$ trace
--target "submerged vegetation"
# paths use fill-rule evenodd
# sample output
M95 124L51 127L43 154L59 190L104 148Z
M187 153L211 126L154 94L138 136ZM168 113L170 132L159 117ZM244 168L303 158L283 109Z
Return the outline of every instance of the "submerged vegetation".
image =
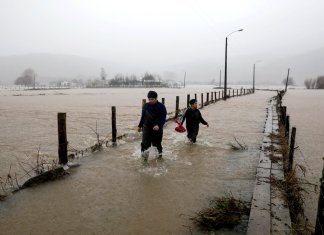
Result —
M42 154L38 146L36 156L31 157L26 154L25 160L21 160L17 159L18 164L25 174L21 176L17 175L16 173L12 173L12 168L11 164L7 175L2 177L0 175L0 201L3 201L10 194L24 188L35 186L44 182L48 181L52 181L61 178L66 175L69 175L69 172L61 166L59 165L57 160L50 159L46 154ZM89 127L96 136L96 143L82 150L79 150L73 147L68 143L68 161L72 163L69 167L79 166L79 164L74 164L73 162L74 160L84 156L88 152L94 152L102 150L104 143L106 147L114 146L114 142L106 137L101 137L98 131L97 124L97 120L95 128ZM116 137L117 141L127 137L127 133ZM28 179L22 184L19 182L27 177Z
M278 131L275 133L271 133L269 137L270 137L272 143L266 150L269 152L271 161L274 163L282 164L284 173L284 178L277 178L272 174L270 180L271 186L276 188L281 191L285 201L289 208L290 216L292 224L292 234L312 234L312 226L310 226L307 219L304 214L304 199L303 192L307 193L301 185L305 183L301 178L297 176L298 171L301 171L301 174L305 176L306 168L303 166L296 163L292 169L292 163L289 159L290 148L289 143L289 133L286 127L287 124L285 118L285 114L282 114L281 105L281 100L279 95L277 104L279 105L278 110L280 118Z
M303 188L300 185L300 180L298 179L296 174L297 166L305 173L305 168L302 166L296 164L293 170L289 171L289 148L286 134L283 125L280 125L279 132L271 135L272 141L278 142L278 147L276 151L282 154L283 160L283 164L285 175L284 180L280 179L276 179L275 177L271 177L271 184L276 187L282 191L286 201L289 206L291 219L293 223L297 223L298 216L303 216L304 214L303 203L304 205L304 199L302 195Z
M231 195L227 195L222 197L216 198L210 201L210 206L198 212L195 216L191 218L197 226L201 229L205 231L211 231L216 230L222 228L232 228L235 226L240 224L244 215L248 216L250 210L248 204L240 200L236 199Z
M247 145L242 141L244 143L240 143L236 138L237 137L234 137L235 143L228 143L228 144L231 148L233 150L245 150L247 149Z
M23 161L17 159L18 164L25 173L26 174L18 178L16 173L11 172L12 168L11 164L8 173L5 177L0 177L0 183L2 192L0 194L0 201L5 199L10 193L15 192L21 189L39 184L50 180L54 180L60 178L68 173L62 168L64 167L59 167L57 161L48 159L45 155L40 153L40 147L38 147L37 151L36 160L32 159L30 156L26 155L27 160ZM19 181L27 175L29 179L21 185Z

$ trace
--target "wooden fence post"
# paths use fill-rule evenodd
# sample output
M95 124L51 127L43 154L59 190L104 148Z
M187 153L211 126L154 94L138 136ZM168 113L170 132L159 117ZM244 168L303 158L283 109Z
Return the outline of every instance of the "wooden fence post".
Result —
M203 94L202 92L201 94L201 108L203 108L204 107Z
M190 95L191 94L187 94L187 106L185 107L189 107Z
M165 104L165 98L162 98L162 104Z
M112 142L114 147L116 145L117 135L116 120L116 107L114 106L112 106Z
M287 107L286 106L282 106L282 123L284 124L286 121L286 109Z
M59 160L59 164L65 165L68 161L67 156L67 142L66 123L66 113L59 113L57 114L58 126L58 150Z
M142 108L143 110L145 103L146 105L146 99L142 99Z
M210 104L209 103L209 92L207 92L206 97L207 95L206 100L206 105Z
M289 141L289 135L290 123L290 119L289 115L286 116L285 127L285 136L287 139L287 144Z
M322 177L320 180L320 191L318 203L317 215L316 222L315 231L315 235L324 235L324 166L322 172Z
M179 112L179 96L176 96L176 103L175 116L175 120L178 116Z
M197 100L197 94L195 92L195 100Z
M292 169L293 164L294 152L295 144L296 128L294 127L293 126L292 131L290 143L289 154L289 158L288 171L289 173ZM288 137L289 139L289 136Z

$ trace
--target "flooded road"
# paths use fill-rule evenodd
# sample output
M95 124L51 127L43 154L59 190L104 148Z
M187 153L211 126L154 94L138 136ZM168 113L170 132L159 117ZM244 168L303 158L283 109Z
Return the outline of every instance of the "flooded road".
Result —
M1 126L1 149L5 149L6 153L1 152L0 158L6 165L1 164L2 173L6 173L13 154L19 158L24 152L33 157L35 153L35 146L41 145L41 150L50 157L56 156L57 146L56 113L67 111L68 141L78 148L95 141L95 137L87 125L94 127L96 119L98 124L98 131L104 135L110 135L110 106L117 105L117 124L118 134L129 133L128 137L119 141L117 147L110 147L78 159L81 164L79 168L70 168L71 174L63 179L20 191L12 195L5 201L0 203L0 234L39 234L201 234L189 219L197 212L207 206L211 199L230 193L235 197L250 201L252 197L255 180L256 165L259 159L259 149L262 139L267 103L275 93L259 91L255 94L233 98L204 107L201 112L205 120L209 122L210 128L201 125L197 141L194 145L187 143L185 135L174 131L175 123L170 122L165 126L163 143L164 151L162 162L156 159L155 150L151 148L148 165L143 165L140 156L140 147L141 135L135 131L139 118L142 98L146 95L147 89L104 89L94 90L67 91L67 95L49 94L42 96L1 96L1 123L9 123ZM185 107L186 95L210 91L209 87L180 89L157 89L160 98L165 97L168 112L175 108L175 96L180 95L180 107ZM235 143L234 138L248 146L246 151L233 151L228 144ZM230 232L225 230L218 234L244 234L244 231ZM19 140L17 145L11 144L13 140Z

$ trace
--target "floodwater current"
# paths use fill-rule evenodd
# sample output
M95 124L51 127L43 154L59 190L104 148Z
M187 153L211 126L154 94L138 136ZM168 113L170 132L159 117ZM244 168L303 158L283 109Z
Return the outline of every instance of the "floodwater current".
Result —
M319 185L319 181L322 176L322 170L324 167L324 160L323 162L324 154L323 148L324 142L324 124L323 120L324 114L324 90L313 90L298 89L294 90L288 90L283 100L283 105L287 106L287 113L290 117L290 125L296 127L296 141L295 158L294 163L305 167L306 172L301 171L299 167L295 168L300 178L305 184L300 185L304 188L305 215L311 225L315 227L319 193L319 188L314 187L314 185Z
M205 234L198 230L190 219L200 210L208 206L211 199L231 193L235 197L245 201L251 201L255 180L256 167L259 159L259 150L262 140L268 102L276 93L268 91L258 91L254 94L232 98L205 107L200 111L210 127L201 125L196 145L188 144L184 133L174 132L175 123L169 121L165 126L163 144L164 150L162 162L156 159L155 149L151 149L148 164L143 164L140 158L140 150L141 134L135 131L140 117L142 100L149 89L72 89L70 90L24 91L0 91L0 162L0 176L4 179L10 169L11 175L15 173L20 182L24 180L28 166L35 162L38 150L41 156L51 159L57 159L57 112L67 112L67 135L69 146L79 150L94 144L96 140L95 129L100 134L100 138L111 138L111 106L116 106L118 135L128 133L127 137L119 141L116 147L109 146L98 152L86 154L76 160L81 166L68 170L72 173L62 179L19 191L0 203L0 234ZM159 99L164 98L168 112L173 112L175 108L175 96L180 96L180 108L185 107L188 93L192 98L196 92L200 104L200 93L215 91L209 86L197 86L183 89L156 89L159 95ZM236 144L235 139L248 147L243 151L234 151L228 144ZM244 234L244 230L230 231L222 230L218 234Z

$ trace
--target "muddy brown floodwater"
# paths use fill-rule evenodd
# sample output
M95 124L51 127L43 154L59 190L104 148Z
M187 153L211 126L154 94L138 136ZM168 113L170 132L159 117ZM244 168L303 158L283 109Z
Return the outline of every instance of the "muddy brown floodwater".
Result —
M35 160L36 149L40 146L41 152L49 158L57 158L57 112L67 112L67 131L70 145L80 149L95 142L95 136L89 127L95 127L97 119L98 131L102 137L111 135L110 108L114 104L117 108L117 124L118 134L128 133L128 137L119 141L117 147L109 147L95 153L86 155L76 160L82 165L77 168L70 168L71 174L62 179L19 191L0 203L0 234L192 234L204 234L199 232L190 219L197 212L207 206L211 199L230 193L235 197L247 201L251 201L255 180L256 166L259 159L259 149L261 145L268 101L277 93L258 90L255 94L233 98L204 107L201 111L203 116L209 123L210 127L200 126L197 144L192 145L187 142L185 135L174 131L175 123L170 122L165 126L163 143L164 151L162 162L156 159L155 149L151 149L148 165L144 165L140 158L140 147L141 135L135 131L139 120L142 99L149 89L102 89L94 90L81 89L61 91L46 91L46 95L37 95L37 91L26 93L20 90L21 96L12 96L12 92L3 93L0 100L1 166L1 175L6 175L11 164L20 178L24 173L17 165L17 160ZM160 98L165 97L168 113L175 109L175 96L180 95L180 107L185 107L186 95L197 93L199 99L201 92L214 91L209 87L190 87L185 89L157 89ZM234 138L248 146L246 151L233 151L228 143L235 143ZM244 234L243 230L235 231L222 230L218 234Z

